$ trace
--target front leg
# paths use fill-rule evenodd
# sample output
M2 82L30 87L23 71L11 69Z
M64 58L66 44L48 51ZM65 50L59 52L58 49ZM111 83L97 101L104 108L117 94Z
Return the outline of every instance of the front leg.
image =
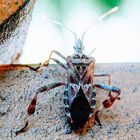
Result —
M59 65L66 70L67 69L65 65L63 64L58 60L54 58L52 58L52 54L54 53L61 57L62 59L66 60L66 57L62 55L62 54L55 50L51 51L51 52L49 56L48 60L47 60L42 64L40 63L37 67L33 67L28 65L24 65L22 66L27 67L34 71L36 71L42 66L48 66L50 61L51 60L52 60L58 64Z
M41 68L40 67L44 66L48 66L49 65L49 61L52 60L58 64L60 66L66 70L67 70L67 67L62 63L58 60L54 58L51 58L49 59L42 64L40 63L37 67L33 67L28 65L24 65L22 66L27 67L34 71L39 71L37 70Z

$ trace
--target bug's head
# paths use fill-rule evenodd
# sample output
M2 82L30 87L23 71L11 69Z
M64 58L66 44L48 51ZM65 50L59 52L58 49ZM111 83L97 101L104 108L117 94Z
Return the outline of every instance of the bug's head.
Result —
M83 43L82 43L81 39L77 38L79 39L76 39L74 49L77 55L78 54L82 54L84 49Z

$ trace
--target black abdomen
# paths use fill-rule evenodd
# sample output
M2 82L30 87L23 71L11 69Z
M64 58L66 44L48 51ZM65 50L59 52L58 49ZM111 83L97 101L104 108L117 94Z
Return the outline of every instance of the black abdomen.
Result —
M76 130L80 129L80 128L84 127L84 126L86 123L89 117L89 115L91 111L91 109L86 97L82 89L83 88L80 88L77 94L77 95L73 101L71 105L70 111L73 122L72 125L71 123L73 129Z

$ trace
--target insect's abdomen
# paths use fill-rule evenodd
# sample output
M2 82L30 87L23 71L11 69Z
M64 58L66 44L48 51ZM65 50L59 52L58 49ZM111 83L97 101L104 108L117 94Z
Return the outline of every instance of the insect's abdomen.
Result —
M78 92L76 97L73 101L71 105L70 111L73 122L72 125L71 123L73 129L76 130L80 129L80 128L84 127L85 124L88 120L91 110L90 106L82 89L81 87L80 90Z

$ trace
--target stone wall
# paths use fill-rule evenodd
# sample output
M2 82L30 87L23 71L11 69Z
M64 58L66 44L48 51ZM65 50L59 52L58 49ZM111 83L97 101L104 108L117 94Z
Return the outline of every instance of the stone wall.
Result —
M4 64L13 63L18 60L19 56L21 55L23 46L24 44L28 29L32 14L32 11L34 6L35 0L24 0L23 4L17 8L17 10L7 18L0 24L0 64ZM2 18L1 20L3 20Z

